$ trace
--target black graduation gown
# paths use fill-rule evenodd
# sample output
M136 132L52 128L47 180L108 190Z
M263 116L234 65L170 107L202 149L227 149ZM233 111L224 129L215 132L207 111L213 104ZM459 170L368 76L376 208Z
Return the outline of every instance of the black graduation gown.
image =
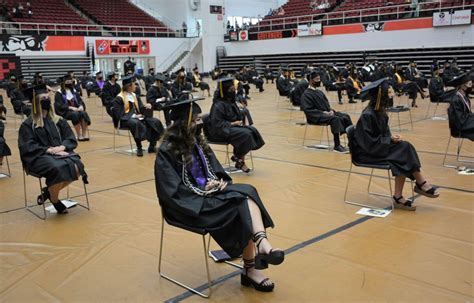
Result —
M11 151L5 140L4 135L5 127L3 121L0 120L0 156L9 156L11 155Z
M265 78L267 81L268 84L268 80L271 80L273 84L274 78L273 72L271 68L265 68L264 73Z
M32 103L25 96L23 92L17 88L16 88L11 91L10 96L10 100L12 104L15 114L20 115L18 114L23 114L27 116L29 116L31 112L31 106L29 106ZM28 105L26 104L25 105L25 101L27 101Z
M317 89L308 88L304 93L301 100L301 109L304 111L308 124L319 125L331 125L331 132L334 134L345 133L345 129L349 126L352 125L352 121L349 115L345 114L346 113L335 112L334 116L329 116L323 113L325 111L330 111L331 109L329 102L323 92Z
M164 97L167 98L167 102L169 102L170 96L170 94L164 85L163 85L161 89L154 85L151 85L147 92L146 98L147 102L147 103L152 104L153 108L153 110L160 111L158 110L163 110L165 118L166 124L166 125L170 125L171 124L170 111L169 109L163 109L164 104L166 103L162 102L157 103L156 100Z
M301 99L303 94L308 87L309 86L309 82L305 79L303 79L297 84L292 94L290 99L293 105L296 106L300 106L301 104Z
M232 184L232 179L226 173L212 152L206 155L210 165L216 176L225 180L228 184L224 191L214 193L209 196L202 196L197 194L184 184L182 173L182 160L170 150L168 142L163 142L158 152L155 164L155 181L158 198L164 214L167 219L192 228L205 229L220 246L233 258L240 256L252 237L252 223L247 201L249 197L256 203L261 211L264 227L274 227L274 223L264 206L256 190L253 186L245 184Z
M277 81L276 85L279 92L280 96L284 96L289 97L291 92L293 88L293 86L288 78L281 75L277 80Z
M85 111L78 111L76 112L69 109L69 104L66 98L66 93L61 90L55 93L55 99L54 105L55 113L60 116L67 120L71 120L72 124L75 125L79 124L82 121L86 122L87 126L91 124L91 120L86 110L86 106L79 94L77 94L75 90L73 93L76 97L78 103L77 107L82 106Z
M450 106L448 110L449 123L451 130L452 135L461 136L462 138L466 138L474 142L474 115L472 112L472 106L469 98L463 96L459 93L456 93L451 99Z
M71 129L66 120L60 118L56 124L49 118L44 118L44 127L34 127L31 116L23 122L19 130L19 135L18 142L21 160L27 171L46 178L47 187L62 182L71 182L77 180L77 176L75 166L77 166L84 180L87 184L87 176L84 170L84 166L80 159L79 155L76 155L59 159L52 155L46 153L47 148L63 145L66 152L72 153L77 146L77 141Z
M409 142L405 141L394 143L391 140L391 134L388 123L388 117L386 113L377 114L372 108L368 107L363 112L356 125L353 144L351 148L353 152L352 156L355 161L362 163L377 163L384 164L388 163L394 176L406 176L413 180L413 172L420 171L421 165L416 150Z
M186 81L184 84L180 83L176 80L172 83L171 90L173 98L178 98L180 95L183 90L191 92L192 91L192 87L191 83Z
M142 141L147 140L151 143L155 143L160 139L164 132L164 129L161 121L153 117L152 109L151 111L145 109L139 96L135 95L136 96L138 111L135 108L132 102L129 102L129 109L128 113L125 113L124 103L121 95L118 95L113 102L114 120L120 121L120 128L125 128L129 130L134 138L137 145ZM145 119L132 118L133 114L142 114Z
M252 126L237 126L231 125L231 122L243 120L242 114L236 103L221 99L221 98L215 94L209 115L210 119L209 140L213 141L230 143L234 148L234 154L237 156L245 156L249 151L260 149L265 143L262 137L256 128Z
M435 77L432 77L429 85L430 101L433 102L443 102L445 93L444 88L444 84L442 78L438 76L433 76Z

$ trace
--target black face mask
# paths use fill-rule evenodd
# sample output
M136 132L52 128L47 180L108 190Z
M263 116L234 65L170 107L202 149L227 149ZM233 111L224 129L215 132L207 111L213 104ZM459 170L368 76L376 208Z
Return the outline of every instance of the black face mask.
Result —
M48 97L48 99L44 99L40 101L41 105L41 108L44 110L50 110L51 106L51 101Z
M98 80L103 80L103 77L98 77Z
M75 87L74 86L73 84L65 84L65 87L71 90Z
M472 91L472 87L467 87L465 90L465 94L467 95L471 93Z
M320 87L321 83L321 81L316 81L316 87Z
M199 137L201 135L203 128L203 124L198 124L200 125L196 125L195 128L195 137Z
M28 83L20 83L20 85L22 89L26 89L28 87Z

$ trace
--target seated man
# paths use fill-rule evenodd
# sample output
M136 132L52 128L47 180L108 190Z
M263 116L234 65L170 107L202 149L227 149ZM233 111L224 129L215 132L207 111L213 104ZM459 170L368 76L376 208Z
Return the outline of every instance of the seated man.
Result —
M213 103L210 112L210 140L214 140L220 142L226 142L230 144L234 147L232 161L236 162L235 167L246 173L251 172L245 163L245 155L252 150L260 149L265 143L257 129L252 126L243 124L243 117L241 111L236 103L235 92L234 78L224 78L219 80L218 87L214 96Z
M274 77L272 69L271 69L269 64L267 64L264 70L264 76L266 80L266 84L268 84L268 81L271 80L272 85L274 82Z
M259 92L263 92L264 90L263 86L264 82L261 78L258 72L255 68L256 67L252 65L251 67L250 65L250 70L247 71L249 81L255 85L258 90L259 88Z
M472 87L473 83L472 78L473 77L466 73L453 78L448 84L450 86L456 87L457 91L455 95L451 99L450 106L448 110L449 124L451 128L451 132L464 138L474 141L474 115L472 111L472 106L468 95L472 92Z
M120 122L120 126L128 129L134 138L137 146L137 157L143 157L143 151L141 142L144 140L148 140L150 144L148 148L149 153L156 153L156 143L161 137L164 131L162 123L157 119L153 117L153 112L152 105L148 103L143 105L139 96L135 94L136 89L135 78L132 76L127 76L122 79L122 83L123 85L121 93L114 99L113 104L114 120Z
M321 79L324 86L327 92L332 91L337 91L338 99L338 103L342 105L342 91L343 91L345 87L345 83L343 82L338 82L335 74L336 72L333 67L329 66L323 66Z
M171 90L173 98L178 99L183 93L183 91L187 92L188 95L192 90L192 84L187 81L184 68L182 68L177 72L177 76L173 83L171 87Z
M102 87L100 98L101 98L102 104L106 109L107 113L112 117L113 113L112 112L113 101L116 96L121 92L121 88L119 84L117 82L117 75L115 72L111 72L107 74L107 82L104 83Z
M152 105L153 110L160 111L158 110L163 110L167 126L171 125L171 120L169 116L169 110L163 108L165 104L171 100L171 94L166 88L164 84L166 80L165 76L161 74L156 74L154 77L155 81L150 87L147 92L146 98L147 102Z
M345 85L349 100L349 103L356 103L356 101L354 101L354 98L357 98L360 93L363 86L361 82L359 80L357 76L356 72L354 68L351 68L350 71L349 75L346 80Z
M416 99L419 92L424 99L424 95L421 89L416 82L408 80L405 80L402 76L402 69L400 66L396 66L396 71L393 77L392 82L392 86L394 89L396 93L407 93L410 100L412 100L412 107L417 107L416 103Z
M314 70L310 75L309 87L302 96L301 105L301 109L304 111L308 124L319 125L331 125L331 131L334 137L334 152L345 153L349 151L340 144L340 134L345 133L345 129L352 124L350 116L343 113L337 112L330 107L329 102L323 92L316 88L318 80L320 82L320 75Z
M207 91L208 97L211 97L209 84L203 81L202 82L201 76L197 67L196 66L193 70L193 83L194 87L199 87L201 91Z
M71 120L72 123L76 131L78 141L89 141L88 132L88 127L91 123L91 119L86 111L86 106L78 92L75 89L73 79L69 73L63 77L60 90L57 91L55 95L54 109L57 114L67 120Z
M289 74L288 67L284 66L282 68L282 72L277 80L276 85L279 92L280 96L283 96L290 97L290 95L294 89L294 87L291 83L289 78Z
M293 106L300 107L303 93L305 92L309 85L308 77L309 78L311 73L310 73L306 75L308 76L307 77L303 77L301 81L299 81L290 97L290 100ZM316 84L319 88L320 83L316 83Z
M29 88L25 93L31 101L35 102L31 116L23 122L19 130L19 137L18 141L21 159L26 171L45 178L47 187L42 189L42 194L38 196L37 202L40 204L44 203L48 198L51 201L58 214L63 214L67 213L66 207L59 199L59 192L81 176L87 185L87 174L85 173L84 166L79 157L74 151L77 146L77 142L73 133L66 120L55 115L52 106L45 84L40 86Z

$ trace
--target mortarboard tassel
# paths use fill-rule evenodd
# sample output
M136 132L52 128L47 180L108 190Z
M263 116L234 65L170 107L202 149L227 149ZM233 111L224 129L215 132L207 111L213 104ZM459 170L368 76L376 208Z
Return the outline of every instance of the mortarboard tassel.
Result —
M382 91L381 87L379 85L378 96L377 94L377 99L375 107L375 111L379 111L380 110L380 106Z

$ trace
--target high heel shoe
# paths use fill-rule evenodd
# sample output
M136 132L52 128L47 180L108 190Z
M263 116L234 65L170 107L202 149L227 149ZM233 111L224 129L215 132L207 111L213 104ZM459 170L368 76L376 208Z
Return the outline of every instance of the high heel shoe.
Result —
M253 241L256 245L256 249L257 253L255 259L255 269L267 269L269 264L273 265L277 265L281 264L284 260L284 252L280 250L273 250L272 248L268 254L261 254L259 248L263 239L267 239L266 231L261 231L254 234Z
M413 203L413 201L409 199L405 199L407 200L403 203L399 201L404 198L401 196L397 198L394 196L392 197L395 203L394 206L396 208L410 211L414 211L416 210L416 206L412 205Z
M415 186L414 191L415 192L424 196L431 198L435 198L439 197L439 193L436 193L436 189L438 188L432 186L431 188L426 191L425 192L422 188L422 186L428 182L425 181L421 184L417 184L419 183L415 182Z
M55 208L58 214L67 214L68 212L67 208L59 199L58 202L54 203L52 203L54 208Z
M241 285L249 287L249 286L253 286L257 291L268 292L269 292L273 291L274 287L274 283L269 284L265 284L265 283L270 280L267 278L263 279L259 284L248 276L248 270L255 267L255 259L243 259L244 263L244 266L245 274L241 273Z
M250 173L250 168L244 169L243 168L244 164L245 166L245 161L233 155L231 158L232 161L235 162L235 168L241 170L245 173Z
M37 198L37 204L40 205L44 204L49 198L50 200L50 194L48 188L49 187L44 187L43 189L42 187L41 193Z

